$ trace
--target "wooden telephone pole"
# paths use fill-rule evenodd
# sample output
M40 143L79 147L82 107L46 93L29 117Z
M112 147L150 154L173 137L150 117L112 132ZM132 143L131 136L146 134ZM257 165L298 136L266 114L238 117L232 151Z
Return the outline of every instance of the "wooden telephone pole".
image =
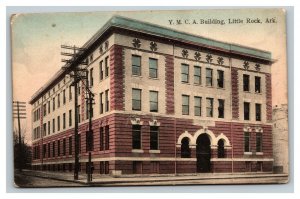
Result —
M13 118L18 120L18 134L19 156L18 161L19 159L19 170L22 171L23 161L22 148L21 133L21 129L20 120L22 119L26 119L26 102L14 101L13 102Z

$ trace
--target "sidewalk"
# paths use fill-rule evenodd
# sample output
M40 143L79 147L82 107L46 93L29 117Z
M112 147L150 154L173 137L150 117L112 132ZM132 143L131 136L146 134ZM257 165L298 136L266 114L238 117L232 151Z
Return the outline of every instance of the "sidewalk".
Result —
M172 174L140 175L123 175L119 177L114 177L106 175L93 174L93 182L87 183L87 174L79 174L79 178L78 181L74 180L73 173L67 172L60 172L38 171L25 170L21 173L24 175L34 176L48 179L52 179L79 183L92 186L106 186L104 185L112 186L116 185L117 186L129 184L128 185L170 184L186 184L193 183L197 184L201 182L201 184L215 184L222 183L220 184L243 183L253 183L255 184L260 183L282 183L289 178L287 174L258 173L214 173L180 174L176 175Z

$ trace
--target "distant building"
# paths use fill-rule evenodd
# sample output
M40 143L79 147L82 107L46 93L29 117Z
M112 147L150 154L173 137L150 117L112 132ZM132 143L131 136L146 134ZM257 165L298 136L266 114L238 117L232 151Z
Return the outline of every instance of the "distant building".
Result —
M95 104L93 108L93 144L92 160L94 167L94 172L104 174L151 174L211 172L271 172L273 167L272 137L271 53L239 45L222 42L127 18L116 16L108 21L92 38L83 45L84 53L75 59L80 64L82 59L87 61L88 65L90 87L95 95ZM66 71L62 68L51 80L35 93L30 101L32 112L33 168L57 171L72 171L74 166L74 87L70 86L72 79L66 77ZM86 136L88 128L88 119L85 95L85 86L82 80L79 86L78 94L79 107L80 159L81 171L85 172L88 159ZM77 67L74 63L68 67Z
M279 106L275 106L273 109L273 145L274 167L274 172L279 173L288 173L289 171L289 163L288 142L288 104L284 104Z

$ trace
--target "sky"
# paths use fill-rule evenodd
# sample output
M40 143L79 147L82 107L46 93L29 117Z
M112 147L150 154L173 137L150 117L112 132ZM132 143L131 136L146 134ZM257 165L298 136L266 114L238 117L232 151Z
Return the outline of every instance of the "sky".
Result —
M234 10L209 10L157 11L106 12L58 13L28 14L18 14L11 18L12 60L13 100L24 101L28 103L32 95L50 79L63 65L60 53L62 44L81 46L89 39L115 14L126 17L148 22L202 36L221 41L243 45L263 50L270 51L275 62L271 67L272 73L272 91L273 105L287 104L287 81L285 23L285 19L284 12L279 9L238 9ZM169 20L179 20L177 19L185 20L216 19L226 21L225 25L214 24L210 25L204 24L196 24L170 25ZM27 119L22 121L22 128L26 129L25 138L27 142L31 143L31 107L27 103ZM262 20L262 24L245 23L247 18L255 19L258 18ZM228 24L228 19L239 19L244 20L244 24ZM264 23L266 18L275 18L276 23Z

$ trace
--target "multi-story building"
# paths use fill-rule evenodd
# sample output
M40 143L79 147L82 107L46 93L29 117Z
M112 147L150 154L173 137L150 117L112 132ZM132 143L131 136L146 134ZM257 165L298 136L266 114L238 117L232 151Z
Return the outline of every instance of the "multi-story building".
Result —
M107 174L130 174L220 172L271 172L273 163L272 150L272 134L271 53L239 45L222 42L155 25L118 16L114 16L88 41L81 48L85 50L67 67L76 67L85 60L87 65L90 90L95 94L95 104L92 111L92 160L94 167L94 173ZM30 101L32 105L33 149L33 168L37 169L73 171L74 167L74 87L70 86L73 80L67 76L66 69L61 69L52 79L36 92ZM78 91L79 110L80 170L85 172L88 159L86 132L88 128L88 111L85 96L85 86L81 81Z

